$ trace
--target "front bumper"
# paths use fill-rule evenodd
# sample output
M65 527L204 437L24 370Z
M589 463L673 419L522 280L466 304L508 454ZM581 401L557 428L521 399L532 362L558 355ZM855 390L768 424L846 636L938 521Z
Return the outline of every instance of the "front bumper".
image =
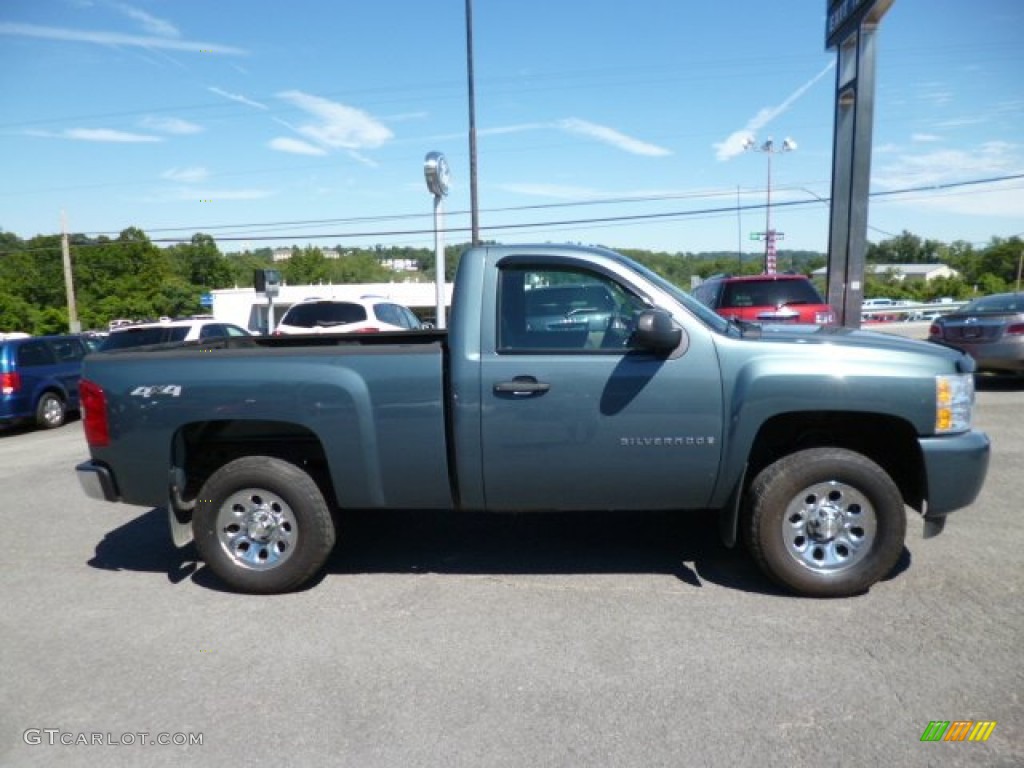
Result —
M950 512L968 506L974 502L980 492L986 476L990 457L990 441L986 433L974 430L960 434L918 439L924 460L925 482L925 521L940 519ZM937 526L941 531L941 522Z
M112 502L120 501L120 495L117 490L117 486L112 473L105 465L89 460L76 466L76 474L83 490L87 496L94 499Z

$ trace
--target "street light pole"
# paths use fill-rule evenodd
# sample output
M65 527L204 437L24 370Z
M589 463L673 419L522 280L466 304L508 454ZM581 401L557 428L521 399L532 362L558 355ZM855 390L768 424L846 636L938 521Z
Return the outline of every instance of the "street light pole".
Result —
M443 214L442 201L449 191L450 177L450 170L445 156L441 152L433 151L427 154L424 163L424 175L427 186L434 199L435 278L436 305L435 310L435 326L440 329L446 328L445 310L446 306L446 288L443 231Z
M763 236L765 244L764 270L766 274L773 274L777 271L776 240L784 238L784 233L777 232L772 228L771 219L771 159L773 154L784 152L794 151L797 145L792 139L786 138L780 147L776 147L772 139L767 139L761 146L756 145L752 137L748 137L743 146L745 150L761 152L767 156L766 222L766 227Z

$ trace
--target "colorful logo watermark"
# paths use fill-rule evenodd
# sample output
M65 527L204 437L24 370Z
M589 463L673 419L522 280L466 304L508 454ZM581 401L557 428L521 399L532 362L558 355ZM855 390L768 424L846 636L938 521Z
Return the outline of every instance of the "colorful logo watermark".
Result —
M920 738L921 742L935 742L939 741L960 742L964 741L981 742L987 741L997 725L997 721L930 721Z

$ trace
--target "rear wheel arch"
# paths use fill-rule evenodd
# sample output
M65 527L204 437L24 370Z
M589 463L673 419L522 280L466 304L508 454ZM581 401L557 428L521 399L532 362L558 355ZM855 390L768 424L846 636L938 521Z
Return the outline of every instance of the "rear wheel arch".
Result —
M234 460L250 456L262 456L276 458L294 465L309 475L317 485L329 506L333 509L337 499L323 446L318 436L310 430L294 423L266 420L219 420L186 424L177 430L171 439L170 468L168 479L168 509L171 532L176 545L183 546L191 539L190 531L193 511L200 491L214 473Z
M200 488L217 469L237 458L254 455L275 457L296 465L311 475L321 488L326 499L332 501L336 499L323 445L318 435L303 425L283 421L234 419L187 423L175 432L171 442L171 458L172 472L179 469L184 481L180 489L182 500L193 501Z

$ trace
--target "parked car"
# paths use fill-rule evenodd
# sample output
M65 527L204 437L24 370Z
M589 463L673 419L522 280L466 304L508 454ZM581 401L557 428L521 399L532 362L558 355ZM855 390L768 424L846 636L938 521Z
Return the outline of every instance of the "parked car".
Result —
M798 323L828 325L836 323L836 315L832 307L828 305L808 278L802 275L780 274L761 274L740 276L722 275L709 278L693 290L694 297L724 317L759 323Z
M234 324L220 321L210 316L201 316L192 318L128 324L112 328L100 346L100 351L107 351L149 345L194 341L204 341L217 338L246 337L252 336L248 331Z
M422 328L423 324L411 309L382 297L364 296L354 300L310 299L291 306L285 313L274 331L274 335L303 334L332 334L414 330Z
M0 424L5 425L23 421L34 421L39 428L50 429L59 427L65 422L67 413L79 410L79 396L78 385L83 357L91 350L85 339L79 335L59 335L28 337L19 334L20 338L10 338L0 341Z
M995 294L977 299L957 311L937 317L932 323L929 330L929 340L947 345L967 353L975 360L979 370L1024 374L1024 292Z
M861 311L861 322L893 322L901 319L899 312L884 311L899 307L905 303L889 298L870 298L862 300Z

